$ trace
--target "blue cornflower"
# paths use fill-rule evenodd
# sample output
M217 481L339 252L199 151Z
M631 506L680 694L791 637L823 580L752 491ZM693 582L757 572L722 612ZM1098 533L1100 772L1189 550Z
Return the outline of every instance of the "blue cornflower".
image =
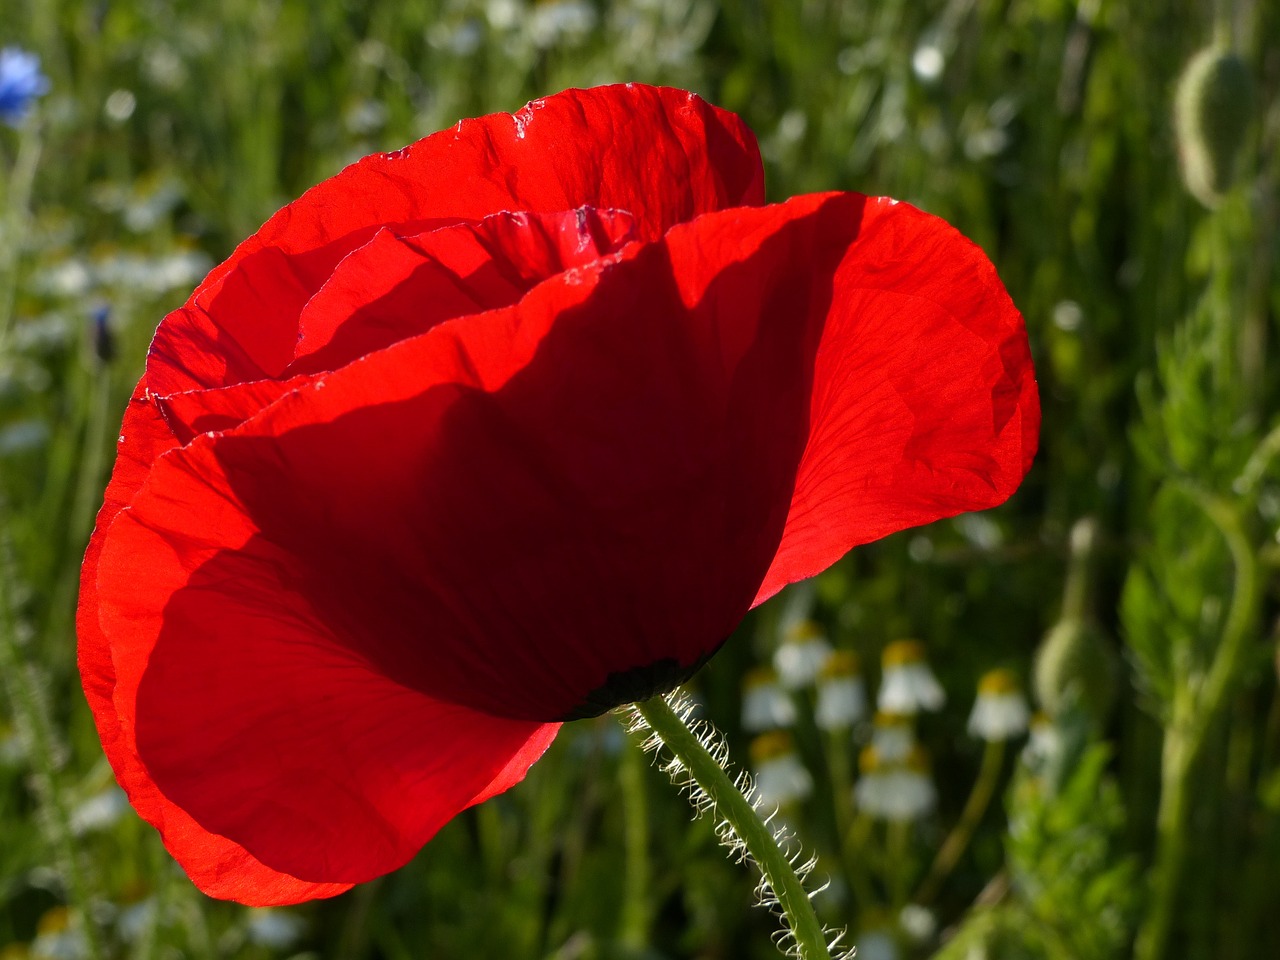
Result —
M40 72L40 60L37 54L27 52L15 47L6 47L0 51L0 121L16 127L26 116L34 99L47 93L49 89L49 80Z

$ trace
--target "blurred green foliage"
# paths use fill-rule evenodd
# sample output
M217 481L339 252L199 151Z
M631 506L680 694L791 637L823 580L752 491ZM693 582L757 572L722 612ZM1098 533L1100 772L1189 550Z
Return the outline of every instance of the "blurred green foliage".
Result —
M987 250L1028 321L1045 413L1041 452L1024 488L1005 508L902 534L854 552L799 597L766 605L697 679L697 692L742 759L748 742L738 723L743 672L773 655L788 603L801 603L833 640L873 664L886 642L921 637L951 702L918 728L933 755L938 812L907 829L849 834L848 783L863 738L826 739L802 709L795 743L816 781L812 795L787 815L833 885L815 901L825 919L898 956L1239 960L1280 955L1280 711L1275 672L1279 437L1280 7L1246 0L1203 6L1174 0L617 0L224 0L5 0L0 41L38 52L53 87L21 129L0 128L0 714L0 957L709 958L772 957L770 916L750 909L753 876L721 856L708 821L695 820L657 772L635 761L611 717L574 725L519 788L455 820L404 870L332 901L265 913L206 900L176 871L153 831L120 805L75 677L73 614L78 564L109 468L115 429L157 320L277 207L355 158L564 87L630 79L687 87L744 116L760 137L772 199L812 190L853 189L903 198L947 218ZM1116 707L1102 726L1055 719L1060 754L1051 771L1036 751L994 765L1006 802L977 812L974 832L928 908L931 925L901 911L967 809L983 749L962 731L977 677L999 665L1029 677L1037 643L1059 618L1072 524L1088 515L1099 523L1081 611L1124 662ZM1182 66L1214 37L1234 46L1252 82L1251 114L1235 154L1235 180L1208 210L1182 187L1171 100ZM97 319L104 310L115 357L103 360Z

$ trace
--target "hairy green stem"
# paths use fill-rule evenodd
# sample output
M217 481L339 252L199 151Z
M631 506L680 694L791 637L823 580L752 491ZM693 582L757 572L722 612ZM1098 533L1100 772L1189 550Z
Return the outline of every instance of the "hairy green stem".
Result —
M665 697L657 697L633 706L654 733L685 768L713 805L715 815L730 824L761 871L775 896L794 939L801 960L831 960L825 933L804 887L771 831L725 769L675 711Z

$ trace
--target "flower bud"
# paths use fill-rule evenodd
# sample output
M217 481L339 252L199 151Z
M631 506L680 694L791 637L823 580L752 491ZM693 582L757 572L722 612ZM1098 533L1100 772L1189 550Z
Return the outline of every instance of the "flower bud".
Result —
M1184 181L1189 191L1206 206L1215 207L1232 184L1236 160L1252 115L1253 87L1251 75L1241 58L1221 44L1215 43L1201 50L1191 58L1178 81L1174 101L1174 124Z
M110 308L105 305L97 305L91 313L93 348L96 356L101 363L106 364L114 360L116 355L116 344L115 337L110 321Z
M1105 722L1116 692L1114 656L1101 630L1086 620L1065 617L1046 634L1036 655L1034 667L1034 684L1037 700L1045 713L1054 718L1059 717L1074 701L1099 725Z

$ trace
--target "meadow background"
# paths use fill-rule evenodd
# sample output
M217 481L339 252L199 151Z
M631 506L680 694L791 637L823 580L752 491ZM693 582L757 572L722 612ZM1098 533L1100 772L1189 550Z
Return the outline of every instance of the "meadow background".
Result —
M1209 207L1184 187L1172 117L1175 83L1188 60L1215 35L1211 3L1101 0L546 0L2 0L0 42L38 52L51 88L20 127L0 126L0 959L55 958L770 958L773 917L751 906L754 876L722 856L712 833L607 716L568 728L520 788L453 821L406 869L331 901L258 912L198 895L113 787L75 674L73 616L78 565L105 482L121 413L157 321L277 207L358 157L569 86L633 80L687 87L747 118L765 153L770 199L830 188L892 195L947 218L986 249L1027 320L1045 410L1041 450L1027 483L1005 507L887 538L759 610L692 685L742 763L753 762L740 719L744 676L772 658L787 623L806 616L840 649L857 651L873 691L884 645L903 636L921 639L949 702L917 723L938 802L930 814L887 824L853 808L848 792L870 725L833 733L812 722L812 690L797 691L793 751L812 775L812 791L784 812L832 885L815 900L826 921L851 927L864 958L1242 960L1280 956L1280 699L1277 695L1280 341L1280 5L1252 0L1217 3L1218 28L1233 36L1252 93L1214 106L1214 117L1246 116L1232 183ZM1007 667L1031 695L1038 647L1054 632L1073 636L1039 691L1053 717L1039 721L1037 745L986 745L964 729L981 675ZM1090 517L1093 549L1072 551L1072 530ZM954 866L928 881L946 844Z

